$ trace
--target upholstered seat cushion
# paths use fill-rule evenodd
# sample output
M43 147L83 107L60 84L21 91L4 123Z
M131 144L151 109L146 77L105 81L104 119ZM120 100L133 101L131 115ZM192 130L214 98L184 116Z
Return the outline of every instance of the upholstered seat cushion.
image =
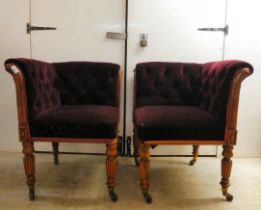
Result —
M115 107L110 106L96 105L66 105L57 107L44 112L39 115L33 119L30 123L30 131L32 137L50 137L83 138L115 138L117 134L117 130L119 115L119 109Z
M134 124L137 132L138 138L143 141L150 140L220 140L224 139L224 124L222 123L206 111L203 109L193 106L175 106L162 105L158 106L146 106L140 107L135 109L134 114Z

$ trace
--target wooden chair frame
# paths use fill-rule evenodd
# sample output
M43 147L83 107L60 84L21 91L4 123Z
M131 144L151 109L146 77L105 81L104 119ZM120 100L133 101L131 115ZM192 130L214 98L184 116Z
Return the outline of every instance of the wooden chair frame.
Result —
M232 164L233 148L236 144L237 138L237 124L238 106L240 93L240 89L242 81L252 73L249 68L240 68L234 76L229 94L226 112L226 119L225 134L224 139L212 140L157 140L149 139L142 143L142 141L137 137L135 127L134 130L133 140L134 151L133 155L135 160L136 165L139 166L140 174L140 183L144 198L145 198L146 202L151 203L152 199L149 193L148 194L149 187L150 159L149 161L150 153L150 149L151 145L193 145L193 158L190 163L191 166L196 162L198 154L198 149L199 145L223 145L223 152L222 154L223 158L221 162L221 172L222 178L220 182L222 188L222 192L225 197L227 201L232 201L233 197L228 191L229 183L229 179L231 172ZM134 110L135 108L136 80L134 78Z
M118 140L118 136L112 139L76 138L62 138L40 137L32 137L30 134L30 130L28 118L27 94L26 92L24 76L18 66L12 63L10 63L5 66L7 71L12 75L15 84L16 90L17 107L18 117L18 124L19 140L22 144L23 148L22 153L23 151L24 156L23 160L26 177L26 182L28 186L29 190L29 197L31 201L35 199L35 159L33 152L34 142L52 142L54 159L54 163L57 165L59 163L58 158L58 154L59 152L58 147L60 142L73 143L97 143L106 144L106 153L107 157L106 161L107 183L109 194L112 201L117 201L118 197L114 191L116 171L117 145ZM119 72L117 84L117 106L119 109L120 101L120 96L121 76L122 72L120 68Z

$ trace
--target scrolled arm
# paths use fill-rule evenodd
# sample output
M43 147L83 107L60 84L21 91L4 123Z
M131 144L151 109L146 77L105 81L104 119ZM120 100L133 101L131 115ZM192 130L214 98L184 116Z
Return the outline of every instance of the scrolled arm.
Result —
M226 130L225 135L225 142L235 144L236 142L238 105L239 101L240 91L241 84L244 79L253 73L253 68L250 64L243 61L233 60L229 60L227 61L215 62L203 64L202 68L204 77L203 82L205 86L205 96L207 96L204 100L209 102L207 109L210 113L219 118L224 122ZM205 105L203 102L203 106Z
M198 103L199 106L207 111L220 120L226 125L231 118L230 113L232 108L228 108L231 100L233 97L236 101L235 90L234 90L237 86L240 90L240 85L235 83L242 82L244 78L251 74L253 71L253 67L249 64L245 62L241 61L233 60L226 60L228 61L223 61L207 63L202 65L202 73L201 80L202 80ZM233 109L237 107L238 106L233 106ZM238 101L239 94L237 98Z
M226 124L225 141L229 144L236 144L237 136L237 124L238 108L240 92L241 85L244 79L251 75L253 71L253 69L248 67L249 68L240 68L236 73L234 76L231 86L230 90L228 103L227 108Z
M23 142L30 139L30 135L28 123L27 100L24 77L20 69L15 64L11 63L6 63L5 65L6 71L10 73L12 76L15 84L16 90L17 110L18 116L19 136L19 140Z

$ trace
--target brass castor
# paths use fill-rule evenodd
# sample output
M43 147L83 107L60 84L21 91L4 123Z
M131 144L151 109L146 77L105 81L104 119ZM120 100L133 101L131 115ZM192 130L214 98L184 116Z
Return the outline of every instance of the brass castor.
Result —
M139 167L139 158L135 156L134 155L134 160L137 167Z
M118 197L114 191L109 191L109 193L110 197L113 202L117 202L118 198Z
M225 196L227 201L232 202L233 198L233 195L229 194L231 193L227 193L223 196Z
M35 193L34 189L29 189L29 197L31 201L34 201L35 199Z
M150 193L143 193L144 198L145 200L148 204L152 203L152 197L148 194Z
M189 163L190 166L192 166L196 163L196 159L192 159Z

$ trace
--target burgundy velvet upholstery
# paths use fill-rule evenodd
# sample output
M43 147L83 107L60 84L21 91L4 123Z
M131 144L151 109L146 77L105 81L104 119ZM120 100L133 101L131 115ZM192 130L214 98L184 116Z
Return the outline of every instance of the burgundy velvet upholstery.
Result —
M117 83L119 67L118 65L108 63L76 62L69 62L65 63L55 63L54 65L56 72L57 76L57 80L55 85L59 90L61 103L68 105L75 105L92 104L101 105L116 106L117 100Z
M239 68L249 67L252 71L253 69L251 65L242 61L231 60L231 61L212 62L204 64L190 63L151 62L137 64L135 72L136 90L135 96L136 94L134 108L149 106L170 105L175 106L186 106L186 112L190 108L188 107L201 108L201 115L198 111L192 112L207 120L202 113L204 111L208 113L210 118L208 120L215 118L219 122L210 125L219 125L216 130L224 129L226 114L227 103L232 80L235 74ZM152 139L154 138L159 139L158 135L162 135L162 137L177 139L178 138L176 134L166 136L162 133L156 135L155 129L150 128L141 120L136 122L136 119L140 119L149 120L151 124L158 123L158 125L166 125L165 129L171 130L180 129L174 132L181 133L179 138L186 139L191 139L191 133L180 131L188 129L186 124L183 128L174 126L170 129L171 123L164 122L164 118L161 117L145 119L138 116L144 112L135 110L134 113L134 123L138 133L138 137L144 140L149 138ZM213 134L210 134L210 128L206 129L201 129L205 134L202 133L194 138L201 137L204 139L223 139L224 135L224 131ZM174 119L179 121L187 115L179 113L177 114L174 108L175 115L169 114L174 118L168 122L173 122ZM196 128L202 119L198 118L198 123L196 119L191 123L195 123L193 128ZM146 133L143 129L144 125L146 128ZM192 125L188 126L193 130ZM184 109L178 110L184 112ZM157 112L161 112L159 108ZM140 136L142 132L144 136Z
M118 117L117 90L118 74L120 69L119 65L108 63L86 62L45 63L41 61L19 58L21 59L8 59L5 63L14 63L20 68L25 78L30 129L31 135L39 137L68 137L91 138L115 138L117 131ZM100 105L95 107L89 105Z
M146 106L140 107L135 109L134 115L134 119L136 126L137 132L140 139L145 140L184 140L205 140L214 139L219 140L224 138L224 125L218 120L210 114L204 110L200 108L192 106L159 105L157 106Z
M65 105L53 109L38 116L31 121L30 126L31 131L31 135L35 137L55 137L80 138L84 137L93 138L115 138L117 133L118 120L119 116L119 109L115 107L110 106L94 105Z
M5 62L5 64L9 63L13 63L17 65L21 70L24 76L26 85L27 101L28 105L29 119L33 119L35 117L39 114L48 110L55 107L60 106L60 101L58 89L54 88L54 82L57 77L55 70L53 65L45 62L27 59L10 59Z

